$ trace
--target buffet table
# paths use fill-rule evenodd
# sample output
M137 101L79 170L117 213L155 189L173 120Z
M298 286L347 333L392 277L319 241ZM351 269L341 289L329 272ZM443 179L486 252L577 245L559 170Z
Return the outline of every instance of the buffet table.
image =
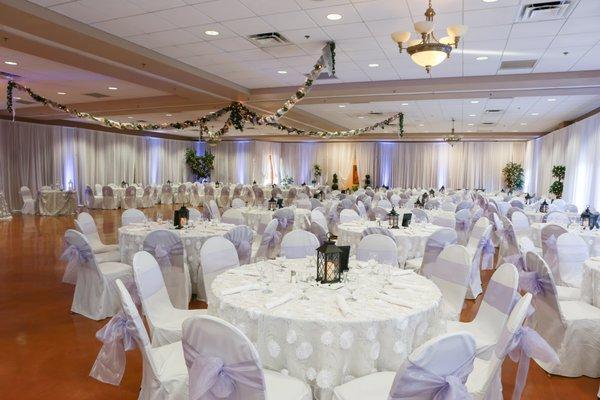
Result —
M38 192L38 204L39 214L43 216L71 215L76 213L77 209L77 193L74 191L46 190Z

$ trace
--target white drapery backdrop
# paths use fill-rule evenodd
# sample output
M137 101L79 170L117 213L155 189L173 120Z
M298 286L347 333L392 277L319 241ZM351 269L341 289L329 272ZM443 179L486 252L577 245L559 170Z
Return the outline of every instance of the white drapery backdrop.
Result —
M575 204L581 209L587 205L591 205L599 209L600 204L600 113L590 117L527 143L526 160L526 188L529 192L545 195L554 180L551 175L553 165L566 165L563 198L567 202Z
M169 180L174 182L191 180L191 175L185 163L185 149L194 147L199 153L204 153L204 144L190 141L172 140L92 130L1 120L0 125L0 190L4 190L10 207L14 209L20 208L22 203L19 193L20 186L28 186L34 194L43 186L60 182L66 189L69 181L73 181L80 195L87 185L114 183L118 185L122 181L149 184L161 184Z

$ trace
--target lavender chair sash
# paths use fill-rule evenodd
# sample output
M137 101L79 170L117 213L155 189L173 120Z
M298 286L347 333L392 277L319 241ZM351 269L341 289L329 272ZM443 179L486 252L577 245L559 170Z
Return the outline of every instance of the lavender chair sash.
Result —
M483 299L484 302L493 307L504 314L509 315L517 301L519 300L519 296L516 290L494 280L490 280Z
M495 251L495 248L490 238L484 238L486 237L480 239L479 245L482 250L482 269L489 269L493 268L493 259Z
M262 372L255 361L251 360L226 365L221 358L200 355L195 349L185 342L183 342L184 350L185 354L190 354L193 361L189 362L186 356L186 363L188 364L190 380L189 393L189 400L196 400L239 399L235 394L237 387L241 385L245 387L244 394L249 395L254 391L258 395L264 391L264 378Z
M165 243L159 243L155 244L148 243L144 243L144 250L154 254L156 258L158 263L162 270L167 270L173 267L172 266L171 255L183 255L183 244L180 240L170 245Z
M425 397L435 400L467 400L472 398L465 385L468 376L473 370L473 365L474 357L472 357L450 374L443 376L438 375L407 360L408 366L397 384L395 381L389 396L389 400L399 400L408 398Z
M67 265L63 277L63 282L73 284L75 284L77 280L77 268L81 263L85 263L93 259L93 254L91 248L79 248L72 244L71 244L66 247L60 258L62 261L67 261Z
M253 236L251 231L247 227L243 226L238 226L225 234L224 237L234 244L241 265L242 264L248 264L250 261L252 249L251 241Z
M543 277L536 271L519 271L519 286L522 291L528 292L535 296L539 294L543 296L547 293L551 292L552 283L547 277Z
M506 352L514 362L518 362L518 368L516 378L515 386L512 398L514 400L519 400L525 387L531 358L547 363L560 363L558 355L550 345L534 330L528 327L522 326L513 335L507 346L505 356ZM511 335L508 331L504 330L503 335ZM501 340L499 343L506 342Z
M125 352L133 349L137 346L135 339L137 335L135 327L132 321L128 319L124 312L120 311L101 329L96 334L96 338L103 343L103 345L94 363L89 375L93 378L106 383L117 386L121 382L125 368L126 362Z

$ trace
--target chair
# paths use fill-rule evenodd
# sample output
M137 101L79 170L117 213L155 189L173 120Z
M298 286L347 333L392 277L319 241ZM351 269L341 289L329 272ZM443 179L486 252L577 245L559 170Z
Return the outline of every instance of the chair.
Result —
M528 238L531 234L531 229L529 219L525 213L521 211L516 211L512 213L511 221L513 225L517 238L524 236Z
M90 186L86 186L84 193L84 202L85 206L89 209L94 209L101 208L102 202L102 196L95 196L93 191L91 187Z
M278 254L282 237L281 233L277 229L279 224L276 219L272 219L267 225L261 236L260 242L259 242L255 252L253 248L253 258L254 262L265 259L272 259Z
M123 212L121 219L122 226L126 226L132 224L140 224L146 222L146 217L144 213L140 210L134 208L128 209Z
M231 207L235 209L245 208L246 207L246 203L240 198L234 198L231 203Z
M200 278L200 273L197 291L199 298L205 300L210 304L213 299L211 288L213 280L221 273L225 272L226 270L240 266L240 262L238 256L235 246L228 240L220 236L215 236L208 239L202 246L200 250L200 261L202 273Z
M464 209L465 210L470 210L472 207L473 209L474 203L471 201L461 201L456 207L456 212L458 212Z
M289 259L297 259L312 256L316 256L316 250L319 246L319 239L312 233L302 230L296 230L286 234L281 241L281 255Z
M140 207L144 208L148 208L153 206L154 205L152 197L152 187L147 185L144 189L143 194L140 200Z
M463 332L444 334L429 340L414 350L396 373L388 371L377 372L355 379L334 388L333 393L333 400L375 400L382 399L399 400L468 399L469 395L465 386L470 372L472 371L476 353L474 338L469 333Z
M317 208L322 206L322 202L315 198L311 198L309 199L311 206L311 210L313 210Z
M311 212L311 222L315 222L319 224L324 229L322 230L327 231L328 226L327 221L324 214L319 210L315 209L314 208Z
M187 203L188 201L187 188L185 184L182 184L178 186L177 191L175 195L175 199L174 203L176 204L180 204Z
M413 214L412 219L413 222L418 223L428 223L429 219L426 212L424 210L416 208L412 208L411 213Z
M327 240L327 232L325 228L319 223L313 220L310 224L310 232L317 237L319 245L319 246L326 242Z
M449 201L446 201L442 203L441 208L444 211L455 212L457 207L456 206L455 204Z
M387 210L391 210L392 206L391 202L389 200L383 199L378 201L377 206Z
M567 204L563 199L555 199L552 204L556 206L558 210L565 212Z
M70 229L65 232L65 241L69 247L67 250L72 258L77 258L77 265L76 282L71 311L94 320L100 320L114 315L119 311L119 307L115 284L115 279L121 279L127 282L132 279L132 273L131 266L118 262L108 262L98 263L89 243L83 234L77 231Z
M152 338L152 346L161 346L181 340L181 326L184 320L195 315L204 314L207 310L192 310L176 308L172 303L158 262L151 254L145 251L140 251L135 254L133 260L133 274L135 283L143 311L146 317Z
M533 291L533 305L536 311L530 318L529 325L539 333L550 345L557 352L560 363L542 362L538 359L538 364L547 372L551 374L570 377L585 376L596 378L600 377L600 343L597 338L596 332L600 332L600 309L582 301L559 301L555 283L548 266L544 263L533 263L528 266L529 271L534 273L530 278L538 289Z
M215 190L212 184L206 184L204 187L204 201L206 202L210 202L210 201L215 199L215 195L214 194Z
M492 230L492 226L487 218L481 216L477 221L473 227L467 243L466 247L472 259L472 263L471 278L467 298L474 299L482 292L480 273L480 268L488 269L492 267L493 258L495 250L490 238Z
M171 185L167 184L163 184L161 193L160 198L160 200L161 204L165 205L169 205L173 204L173 196L172 189Z
M100 184L95 184L94 187L94 192L95 196L99 196L101 199L102 195L102 185Z
M221 222L236 225L245 225L245 220L243 215L241 209L237 208L230 208L223 213L221 217ZM238 199L233 199L236 200L240 200Z
M102 189L102 209L117 209L118 207L117 201L114 195L114 193L112 187L108 186L104 186Z
M425 275L427 267L435 262L442 250L448 245L457 243L457 234L455 230L450 228L442 228L437 230L428 238L426 243L423 257L415 258L407 260L405 266L406 269L411 269L416 271L421 270Z
M545 260L538 254L534 252L527 252L525 255L525 262L523 271L520 274L520 289L532 293L537 289L532 285L536 281L532 281L531 275L536 273L539 268L538 264L543 264L549 268ZM567 300L581 300L581 289L573 287L556 285L556 280L555 285L559 302L560 301Z
M560 276L558 258L556 243L558 238L563 234L568 233L567 229L562 226L554 224L548 224L541 229L541 241L543 258L547 263L551 271L556 282L562 283L562 280Z
M255 197L255 205L259 206L264 204L265 202L265 197L263 189L257 186L258 187L253 188L254 193Z
M152 400L156 399L169 400L182 400L188 398L188 375L184 357L182 345L180 341L158 347L152 346L139 313L132 299L123 282L117 280L116 285L123 311L127 320L127 326L142 354L143 368L141 387L137 400Z
M442 249L437 258L422 271L423 275L432 280L438 287L442 293L442 309L445 319L458 321L463 307L470 276L471 259L465 247L457 244L450 244Z
M578 214L579 213L578 208L576 205L572 204L567 204L565 208L565 212L570 213Z
M308 198L304 199L298 197L296 201L295 202L296 207L300 209L312 210L310 209L312 209L310 200ZM304 195L304 193L300 194L303 195Z
M216 221L220 220L221 215L218 207L215 201L216 200L211 199L208 203L210 215L210 219L212 220L216 220Z
M191 299L192 290L190 278L190 273L186 259L182 240L178 233L167 230L156 230L150 232L145 238L142 245L143 250L151 254L157 262L161 270L165 286L169 295L171 303L175 308L187 310Z
M396 239L391 230L388 228L383 227L379 226L374 226L372 227L368 227L363 230L361 235L361 239L369 235L376 234L378 234L386 236L392 239L396 243L397 243Z
M516 267L510 264L504 264L495 271L490 280L478 311L473 321L467 322L449 321L447 326L448 332L466 331L472 333L476 340L478 357L485 359L489 359L493 351L494 346L498 343L502 329L515 303L515 298L519 284L519 276Z
M457 233L457 239L459 244L466 246L469 238L469 234L471 230L471 212L467 209L457 210L455 216L455 229Z
M275 210L272 217L278 221L278 226L277 230L281 233L282 236L293 230L295 221L295 214L292 208L285 207L281 209Z
M202 200L201 195L200 197L199 191L198 184L196 183L192 185L190 194L189 199L190 205L193 207L197 207L201 204Z
M310 387L302 381L279 372L263 369L257 352L253 344L239 329L225 321L211 316L200 316L186 320L183 329L183 345L185 360L188 370L190 399L263 400L267 399L312 400L312 393Z
M565 233L558 237L556 243L558 259L559 275L561 280L566 285L572 287L580 288L583 272L583 264L589 257L589 248L586 242L579 235L571 233Z
M188 210L189 216L189 220L192 221L201 221L203 218L203 214L198 209L193 207L189 207Z
M109 245L104 244L100 238L96 224L92 216L89 213L83 212L78 214L77 218L75 221L76 229L84 235L88 241L94 253L96 254L114 252L119 252L119 244Z
M386 236L378 234L372 234L362 238L357 247L356 254L356 259L360 261L367 261L373 259L379 263L390 265L394 267L398 267L398 249L395 241L392 239Z
M571 223L569 216L564 212L560 211L554 211L552 212L547 213L549 214L544 215L543 222L550 223L566 227Z
M251 262L252 252L252 247L254 235L253 231L249 227L245 225L239 225L227 232L224 236L224 238L230 241L235 247L236 251L238 255L240 265L248 264ZM223 217L225 219L225 213Z
M133 186L128 186L125 191L125 193L122 199L122 201L121 208L126 209L133 209L137 208L137 197L136 188Z
M340 223L345 223L360 220L361 218L357 212L352 209L342 209L340 213Z

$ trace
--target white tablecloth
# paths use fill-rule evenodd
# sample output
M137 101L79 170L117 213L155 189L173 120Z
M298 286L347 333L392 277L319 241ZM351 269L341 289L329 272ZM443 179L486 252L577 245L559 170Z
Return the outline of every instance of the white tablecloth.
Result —
M199 252L205 241L214 236L223 236L236 225L221 223L217 224L210 222L198 224L196 227L187 229L175 230L181 237L184 245L185 257L188 264L194 291L194 293L202 274ZM160 224L153 222L146 226L143 224L133 224L119 228L119 245L121 257L121 261L132 266L133 258L134 254L143 249L143 242L146 236L153 230L164 229L168 229L167 223Z
M38 195L38 202L39 214L46 216L68 215L75 214L77 210L77 192L71 191L47 190L49 191L40 191Z
M529 219L530 223L541 223L543 218L546 213L543 213L538 210L527 210L528 209L524 210L524 212L527 216ZM579 214L577 213L567 213L567 214L571 220L571 221L575 221L579 218Z
M582 301L586 302L600 308L600 257L591 257L593 258L586 260L583 266L583 274L581 290L581 295Z
M358 277L358 288L355 292L356 302L346 301L351 314L343 314L335 301L337 295L348 299L349 293L345 287L335 289L318 285L308 275L317 269L306 259L288 260L283 270L269 262L262 262L272 279L270 286L273 293L263 293L262 289L247 291L235 294L222 294L223 290L260 282L258 264L250 264L219 275L211 286L216 299L209 307L209 312L232 323L245 333L256 346L263 364L267 368L280 371L285 370L292 376L302 379L312 386L315 399L324 400L332 399L332 388L354 378L378 371L396 371L412 350L430 338L443 332L445 328L440 309L441 293L434 283L414 273L403 276L391 275L390 280L414 285L414 289L395 289L388 285L383 288L388 295L412 305L408 307L392 304L379 298L384 283L383 274L376 274L377 268L359 268L351 259L350 274ZM295 294L293 300L270 309L264 305L289 293ZM290 283L290 273L292 269L311 283ZM301 300L300 293L303 287L308 299Z
M431 234L441 227L428 223L412 223L408 228L392 229L391 230L395 237L398 248L398 252L400 265L403 265L406 260L414 258L422 257L427 239L431 236ZM377 226L376 221L369 221L359 220L354 222L339 224L338 228L339 233L337 245L351 245L351 254L354 255L358 244L362 237L362 233L368 226ZM387 227L387 222L381 222L382 226Z
M245 224L254 230L261 234L266 226L273 218L273 211L263 208L246 208L242 210L242 214L245 220ZM310 221L311 211L306 209L294 208L294 229L308 229ZM263 229L260 229L261 225Z
M577 234L588 244L590 256L600 256L600 230L584 230L579 227L573 228L568 228L568 232ZM546 223L531 223L531 229L532 239L535 245L541 248L541 232Z

